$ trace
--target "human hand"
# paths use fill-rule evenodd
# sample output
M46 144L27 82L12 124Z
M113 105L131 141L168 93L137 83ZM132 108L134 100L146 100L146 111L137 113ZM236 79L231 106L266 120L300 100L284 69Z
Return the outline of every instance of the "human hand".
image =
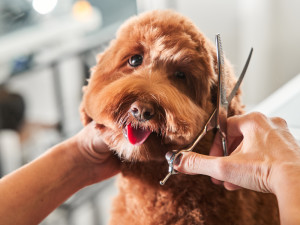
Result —
M213 177L215 183L220 183L216 180L224 181L225 188L229 190L234 190L240 187L262 192L271 192L276 194L278 186L282 186L287 179L293 179L300 176L300 149L295 139L289 132L285 120L278 118L268 118L262 114L258 113L251 113L251 114L240 116L235 116L228 119L227 128L227 137L229 153L230 155L226 157L221 157L223 154L219 137L216 137L209 156L199 154L192 152L184 152L178 164L173 167L180 172L190 174L203 174Z
M102 181L115 175L120 171L120 160L113 153L104 142L101 137L98 131L94 122L92 122L84 127L78 134L71 138L72 141L75 142L76 147L75 148L79 154L75 157L78 162L88 171L89 177L88 184L91 184Z

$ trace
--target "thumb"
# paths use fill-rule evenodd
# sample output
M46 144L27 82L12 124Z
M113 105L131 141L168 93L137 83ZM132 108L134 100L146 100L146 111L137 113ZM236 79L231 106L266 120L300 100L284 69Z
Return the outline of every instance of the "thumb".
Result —
M174 167L179 172L193 175L194 174L201 174L210 176L216 178L220 178L221 160L222 162L223 157L219 157L203 155L193 152L184 152L183 151L182 156L177 157L181 160L176 160Z
M230 180L234 181L237 179L230 179L230 174L231 166L227 163L226 158L228 159L228 157L219 157L203 155L193 152L185 152L177 158L181 160L174 160L174 167L177 171L188 174L192 175L199 174L206 175L211 177L215 180L230 181ZM230 182L224 182L224 187L228 190L236 190L241 188L241 187Z

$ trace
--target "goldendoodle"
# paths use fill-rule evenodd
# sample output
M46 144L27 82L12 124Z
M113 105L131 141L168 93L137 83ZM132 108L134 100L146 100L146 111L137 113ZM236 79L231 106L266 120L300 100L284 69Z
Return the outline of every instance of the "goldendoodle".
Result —
M215 107L217 80L217 67L216 50L214 44L206 38L192 22L185 17L175 12L168 10L159 10L142 14L129 19L119 30L116 37L105 51L99 55L97 64L92 70L92 74L88 84L84 89L84 94L81 106L82 120L84 124L95 121L101 135L107 144L122 160L122 170L119 180L119 193L114 201L110 223L115 225L150 224L192 224L253 225L280 224L276 199L272 194L264 194L246 190L242 190L231 192L212 183L209 177L201 175L192 176L180 174L171 177L164 187L158 183L167 174L168 166L165 156L166 152L175 149L179 149L189 145L199 133L208 117ZM196 151L203 154L208 154L214 137L214 132L210 132L196 147ZM239 90L229 106L230 116L243 113L243 105L240 99L241 92ZM225 58L225 71L227 79L227 87L231 90L236 81L234 74L229 63Z

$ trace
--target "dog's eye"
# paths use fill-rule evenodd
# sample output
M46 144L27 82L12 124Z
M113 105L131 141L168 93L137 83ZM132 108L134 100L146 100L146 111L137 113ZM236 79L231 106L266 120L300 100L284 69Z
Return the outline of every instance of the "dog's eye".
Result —
M128 61L129 65L133 67L136 67L142 64L143 60L143 56L141 55L136 54L138 55L133 55Z
M181 79L185 79L185 73L180 71L176 71L174 75L176 76L174 77Z

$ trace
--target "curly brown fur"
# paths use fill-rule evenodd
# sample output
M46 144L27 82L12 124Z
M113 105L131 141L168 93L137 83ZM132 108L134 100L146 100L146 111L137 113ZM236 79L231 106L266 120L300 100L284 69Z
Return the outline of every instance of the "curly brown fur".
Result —
M213 109L216 95L217 72L215 47L188 19L172 11L153 11L131 18L122 26L106 51L99 55L98 64L93 68L91 78L88 85L84 89L84 95L81 107L82 120L85 125L92 120L96 121L98 129L105 141L116 154L123 160L122 167L122 173L119 180L119 194L115 200L113 206L111 224L244 224L279 224L277 204L274 196L245 190L230 192L221 187L211 183L210 178L200 175L193 176L183 175L172 176L165 186L159 186L159 180L163 178L167 171L167 163L164 157L167 151L184 147L190 144L200 131ZM130 144L128 134L128 126L139 131L144 130L152 133L142 144ZM243 114L243 106L240 99L241 91L236 94L229 107L230 115ZM196 148L197 153L208 154L214 135L210 132ZM225 58L225 69L227 80L228 94L236 80L229 63ZM131 57L138 54L144 58L140 66L133 67L127 62ZM148 110L143 119L135 114L135 104Z

